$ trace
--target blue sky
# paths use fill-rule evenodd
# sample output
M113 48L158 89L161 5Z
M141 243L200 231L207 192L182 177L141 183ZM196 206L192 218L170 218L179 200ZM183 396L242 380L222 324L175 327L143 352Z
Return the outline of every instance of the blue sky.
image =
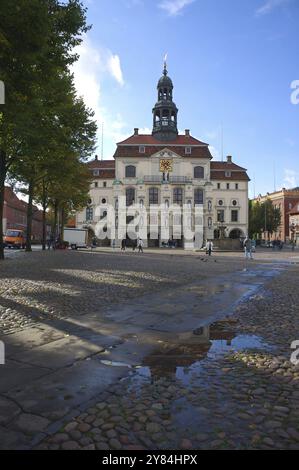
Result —
M209 143L215 159L221 159L221 126L223 126L223 155L231 154L237 163L247 168L251 177L250 194L274 190L274 173L276 173L276 188L299 185L299 106L291 103L291 83L299 79L299 0L83 0L88 8L88 20L93 26L78 49L81 58L74 68L76 85L79 93L83 95L87 104L95 110L99 126L99 143L98 154L101 154L101 122L104 122L104 159L112 158L116 142L122 140L132 133L135 126L147 133L151 133L152 117L151 111L156 99L156 84L162 72L163 56L168 52L168 71L174 83L174 99L179 109L178 122L180 131L190 127L192 135Z

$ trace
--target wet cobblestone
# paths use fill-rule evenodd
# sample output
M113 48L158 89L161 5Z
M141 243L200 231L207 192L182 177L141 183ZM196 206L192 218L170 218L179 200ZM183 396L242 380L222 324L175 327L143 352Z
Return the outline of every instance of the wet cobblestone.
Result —
M49 437L39 444L38 448L55 449L59 448L106 449L299 449L299 366L291 363L291 342L299 338L299 294L297 283L299 271L298 266L291 266L275 278L270 280L264 288L237 307L234 315L210 326L210 337L212 345L202 346L202 359L198 358L199 350L193 351L192 346L182 348L167 356L168 349L162 348L161 356L145 358L140 368L133 371L127 379L116 384L109 389L109 393L98 397L98 403L81 414L61 429L59 434ZM186 365L182 367L182 358L187 358Z

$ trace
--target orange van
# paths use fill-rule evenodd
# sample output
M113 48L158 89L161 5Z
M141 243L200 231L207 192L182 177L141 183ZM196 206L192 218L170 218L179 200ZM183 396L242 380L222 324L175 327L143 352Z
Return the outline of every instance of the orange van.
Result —
M23 230L15 229L8 229L4 237L4 246L10 248L25 248L26 242L26 236L24 231Z

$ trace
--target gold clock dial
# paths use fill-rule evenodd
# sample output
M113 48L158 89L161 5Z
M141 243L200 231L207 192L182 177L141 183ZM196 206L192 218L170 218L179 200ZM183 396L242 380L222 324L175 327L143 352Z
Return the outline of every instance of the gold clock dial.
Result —
M163 172L172 172L172 161L170 160L160 160L160 171Z

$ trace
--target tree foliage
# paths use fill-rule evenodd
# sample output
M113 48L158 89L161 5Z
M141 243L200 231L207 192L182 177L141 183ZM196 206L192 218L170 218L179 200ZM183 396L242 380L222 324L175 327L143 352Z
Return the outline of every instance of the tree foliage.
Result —
M76 206L79 197L76 180L82 182L81 188L83 200L89 187L89 181L85 174L83 179L82 162L94 151L96 128L92 111L86 107L82 99L76 96L73 77L68 69L78 58L73 49L82 41L82 36L89 28L86 23L86 11L80 0L11 0L7 2L0 2L0 50L1 72L0 78L6 85L6 103L1 107L0 122L0 237L3 230L2 221L4 190L5 181L8 175L26 185L29 199L27 218L27 251L31 249L32 204L34 200L43 201L45 208L55 199L62 203ZM64 198L59 197L61 187L65 187ZM3 248L0 242L0 259L3 258ZM69 191L66 197L66 187Z
M270 199L268 199L262 203L258 201L257 202L249 201L249 233L251 237L261 238L263 233L267 232L270 235L276 232L281 223L281 213L280 209L275 207Z

